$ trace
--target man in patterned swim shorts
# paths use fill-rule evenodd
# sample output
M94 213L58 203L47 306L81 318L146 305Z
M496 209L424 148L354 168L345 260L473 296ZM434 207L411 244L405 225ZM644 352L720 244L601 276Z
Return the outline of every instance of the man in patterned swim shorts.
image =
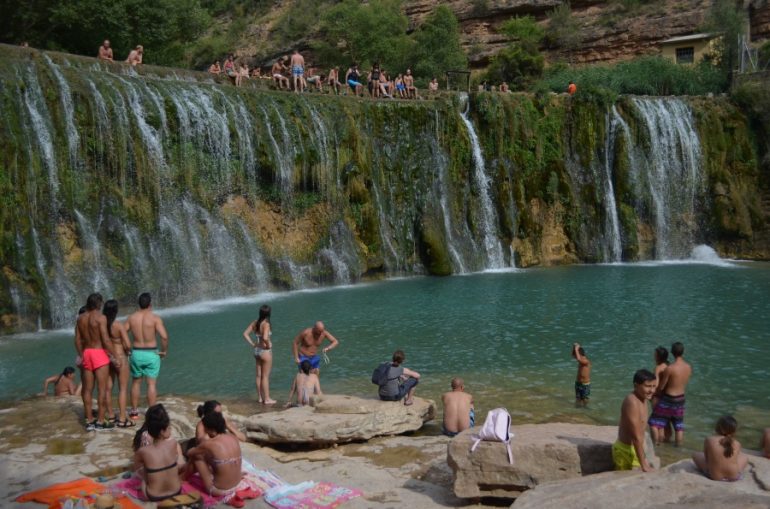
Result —
M578 361L578 367L575 385L575 390L576 406L587 406L591 391L590 372L591 374L591 363L585 354L585 350L581 347L579 343L574 343L572 355Z
M160 317L153 313L151 303L151 297L149 293L144 293L139 296L138 303L140 309L128 317L127 329L133 336L133 344L130 364L132 380L130 417L135 419L139 416L138 408L142 378L147 381L147 391L148 407L155 405L157 397L157 389L156 382L159 375L161 360L166 356L168 348L168 334ZM157 337L160 338L161 346L158 350Z
M692 367L683 359L684 347L681 342L674 342L670 350L675 360L661 373L656 394L659 398L648 421L655 445L659 445L664 438L668 441L665 431L670 422L673 426L675 433L675 442L677 446L681 445L683 439L684 427L685 399L685 390L692 373Z
M107 320L100 310L104 300L99 292L87 296L86 311L79 315L76 324L75 343L78 354L82 359L83 377L82 396L84 408L84 415L87 431L112 429L115 425L105 420L105 411L108 397L107 386L109 376L110 356L115 359L114 364L116 368L120 369L120 361L113 356L113 346L109 338L107 330ZM92 402L94 382L96 380L98 413L96 420L92 421Z

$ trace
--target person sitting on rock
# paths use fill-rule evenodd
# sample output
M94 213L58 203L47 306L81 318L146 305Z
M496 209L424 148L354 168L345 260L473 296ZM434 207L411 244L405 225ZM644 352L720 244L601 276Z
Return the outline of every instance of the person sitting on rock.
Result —
M214 75L220 75L222 72L221 66L219 60L216 60L209 68L208 72Z
M179 473L185 468L185 461L178 443L171 436L170 418L162 404L157 404L152 406L147 410L145 423L136 435L140 435L144 429L151 438L151 443L142 444L135 438L135 445L134 463L138 474L143 480L143 491L148 501L153 502L163 501L181 494L181 485Z
M296 393L297 399L296 406L302 406L309 405L311 395L322 395L319 378L317 374L311 372L312 366L310 360L303 360L300 364L300 372L296 375L291 387L286 407L293 405L293 398Z
M81 385L76 385L74 381L75 375L75 369L70 366L66 366L61 374L52 376L45 379L43 385L43 390L40 396L46 396L48 393L48 387L50 383L54 385L54 396L80 395L81 391Z
M210 400L197 407L197 414L201 419L196 426L195 445L199 444L208 439L203 422L203 417L212 412L222 413L222 406L217 400ZM225 418L225 423L227 431L236 437L239 441L244 442L246 441L246 436Z
M447 392L442 395L442 399L444 410L442 428L442 434L450 437L454 437L462 431L474 426L475 422L475 415L472 395L464 392L464 382L462 378L456 377L451 380L451 391Z
M392 359L392 363L388 371L385 382L379 386L379 398L384 401L399 401L404 399L404 405L412 405L416 385L417 385L421 375L417 372L401 366L405 360L405 356L404 352L400 350L396 350L393 354Z
M747 467L748 460L747 456L741 452L741 444L733 438L737 428L737 422L731 415L725 415L718 420L715 427L716 435L707 437L704 442L704 451L694 453L692 458L697 468L712 480L733 482L741 480L743 476L743 470Z
M202 483L205 490L210 496L220 498L225 502L235 495L235 490L241 479L242 455L240 445L237 439L228 433L224 416L217 412L211 412L202 418L205 431L209 438L197 446L188 451L188 457L194 466L194 470L200 475L200 479L194 478L189 479L193 485Z

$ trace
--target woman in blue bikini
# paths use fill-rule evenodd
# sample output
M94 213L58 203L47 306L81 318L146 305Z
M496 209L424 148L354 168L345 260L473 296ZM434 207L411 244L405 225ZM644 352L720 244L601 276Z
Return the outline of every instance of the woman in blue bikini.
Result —
M277 402L270 398L269 389L269 377L272 365L272 358L271 325L270 321L271 309L269 305L262 305L259 310L259 318L250 324L243 333L243 337L250 345L253 349L256 365L256 376L255 380L258 397L258 401L267 405L271 405ZM252 340L251 335L253 333L256 341Z

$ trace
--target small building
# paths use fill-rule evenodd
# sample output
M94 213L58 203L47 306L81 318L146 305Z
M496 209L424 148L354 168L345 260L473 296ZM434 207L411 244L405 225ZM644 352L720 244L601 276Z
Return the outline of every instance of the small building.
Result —
M661 42L660 45L663 57L668 58L678 64L697 64L707 55L713 54L714 47L714 43L719 36L717 34L703 33L695 34L671 38Z

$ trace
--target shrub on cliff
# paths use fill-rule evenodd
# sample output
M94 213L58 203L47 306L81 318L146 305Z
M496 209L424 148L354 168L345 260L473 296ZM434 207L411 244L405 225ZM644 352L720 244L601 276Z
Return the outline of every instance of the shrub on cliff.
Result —
M467 65L467 59L461 47L459 24L456 17L448 7L439 5L417 30L413 33L414 51L411 59L414 73L417 77L418 85L425 86L432 77L439 77L447 70L465 69Z
M535 21L532 16L514 17L502 26L501 31L515 40L492 58L486 78L493 83L508 82L512 89L524 89L541 77L544 66L544 58L538 48L543 40L545 32Z

